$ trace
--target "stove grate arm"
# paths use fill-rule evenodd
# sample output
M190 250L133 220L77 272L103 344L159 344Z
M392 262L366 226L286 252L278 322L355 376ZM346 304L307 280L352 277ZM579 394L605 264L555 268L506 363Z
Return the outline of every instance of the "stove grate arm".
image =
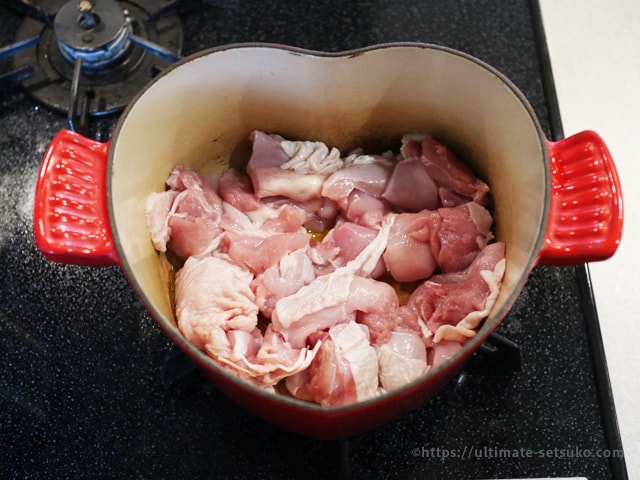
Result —
M30 0L4 0L5 4L19 12L27 15L49 26L53 24L55 15L51 14L41 7L36 5Z

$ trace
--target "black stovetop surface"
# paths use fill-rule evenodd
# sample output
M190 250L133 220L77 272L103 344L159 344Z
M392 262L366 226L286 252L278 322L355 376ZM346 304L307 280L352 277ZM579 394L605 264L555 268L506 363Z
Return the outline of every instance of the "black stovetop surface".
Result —
M5 478L344 478L362 479L415 478L464 479L550 477L627 478L623 459L617 458L620 444L590 284L586 267L537 267L523 292L498 331L522 348L522 371L495 368L478 358L437 395L403 418L373 431L338 442L317 441L280 430L238 408L195 371L148 316L118 268L92 268L48 263L35 248L31 226L34 183L44 150L56 132L66 127L66 118L35 103L18 86L0 83L0 425L0 477ZM390 41L421 41L449 46L479 57L504 72L528 97L550 139L562 135L537 3L524 0L500 3L484 0L310 2L220 0L203 2L183 15L184 54L226 43L257 41L283 43L317 50L338 51ZM0 47L12 42L23 16L3 4L0 8ZM94 122L94 135L105 140L115 120L111 117ZM0 69L11 68L5 60Z

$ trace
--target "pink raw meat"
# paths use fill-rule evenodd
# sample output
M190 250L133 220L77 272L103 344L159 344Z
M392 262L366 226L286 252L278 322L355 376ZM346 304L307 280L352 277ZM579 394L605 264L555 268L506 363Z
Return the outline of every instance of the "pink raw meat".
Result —
M419 158L412 157L401 160L397 163L382 196L391 204L407 212L418 212L425 209L432 210L436 209L439 205L438 188L433 179L430 177Z
M378 387L378 369L376 351L370 344L366 327L359 325L354 322L340 324L330 328L327 335L322 339L320 348L307 370L298 374L297 378L287 377L287 386L290 392L299 399L312 400L324 406L338 406L368 399L376 395Z
M264 272L268 268L278 263L283 256L308 245L309 239L309 235L305 233L289 233L265 235L254 235L241 232L227 232L224 237L224 243L227 248L228 254L232 260L241 265L245 265L255 274Z
M386 160L384 163L376 162L365 164L357 164L344 167L338 170L327 178L323 185L322 192L322 196L329 198L337 202L342 209L346 210L346 206L345 201L349 196L352 191L357 190L374 197L380 197L384 191L385 186L391 172L392 168Z
M392 227L387 247L383 255L383 259L387 269L394 279L400 282L409 282L427 278L433 273L436 267L436 262L431 249L430 238L434 213L426 210L418 213L412 213L398 214Z
M146 211L149 226L156 248L161 251L172 250L178 257L185 259L190 256L203 253L209 245L222 231L220 224L222 213L222 200L217 193L209 178L177 166L172 172L167 183L173 188L165 192L152 194L147 200ZM161 221L162 216L165 220Z
M256 130L251 135L253 149L246 173L230 169L222 174L202 175L182 167L174 168L166 182L168 190L148 196L147 221L153 246L160 252L171 251L185 261L176 273L174 297L178 327L187 340L237 376L270 391L282 380L293 397L327 406L338 406L364 400L407 384L450 358L474 333L495 302L505 269L504 243L491 243L493 218L486 208L489 189L441 143L423 135L405 135L399 155L341 155L321 142L288 140ZM406 287L379 281L388 272L396 282L422 282L401 306L398 293Z
M350 261L354 259L377 237L378 231L372 228L345 221L339 223L332 229L328 233L321 242L312 245L309 251L309 255L313 260L318 275L332 273L336 268L344 266ZM375 278L384 273L384 265L381 260L378 265L370 275Z
M444 273L460 271L469 266L481 250L486 246L492 235L490 230L493 222L493 218L487 209L474 202L468 202L455 207L438 209L432 216L432 220L429 240L432 253L440 270Z
M466 165L462 162L443 144L430 137L421 135L407 135L402 139L401 158L419 160L428 175L438 187L438 194L440 201L440 206L449 207L470 201L474 201L482 205L486 205L489 188L485 183L476 177ZM432 196L432 191L430 187L428 195Z
M473 330L488 313L496 298L504 270L505 245L501 242L496 242L485 247L468 268L460 272L435 275L418 287L411 296L409 305L425 323L428 329L435 334L433 340L436 344L442 339L452 339L459 340L476 334Z
M290 158L279 145L280 138L256 131L252 133L253 148L251 157L247 166L247 172L251 178L255 193L258 198L263 198L275 196L283 196L298 201L304 201L321 197L322 187L327 175L321 174L311 174L297 173L280 167L287 162Z

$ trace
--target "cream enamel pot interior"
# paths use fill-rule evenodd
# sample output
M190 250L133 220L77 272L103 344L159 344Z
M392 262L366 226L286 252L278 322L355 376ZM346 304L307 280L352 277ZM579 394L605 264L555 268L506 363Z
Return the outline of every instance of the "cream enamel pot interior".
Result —
M414 44L388 44L342 53L322 53L275 45L245 44L212 49L184 59L157 77L125 108L109 143L99 143L68 131L59 132L47 151L38 180L34 223L37 246L50 260L89 265L120 265L133 288L159 326L181 347L219 389L250 411L283 428L317 438L334 438L355 434L388 422L420 404L452 377L502 320L525 284L532 267L542 264L568 265L608 258L617 248L622 230L622 200L618 178L607 148L595 133L587 131L558 142L548 142L530 105L513 84L495 69L464 53L434 45ZM290 138L321 140L344 151L357 146L387 147L407 132L426 132L453 148L493 190L496 237L506 243L507 267L502 291L491 313L478 332L452 359L398 391L346 407L326 408L264 392L225 372L204 354L188 344L177 329L169 292L169 264L151 245L145 219L145 200L151 192L162 191L171 168L178 163L206 173L248 160L250 132L256 128Z

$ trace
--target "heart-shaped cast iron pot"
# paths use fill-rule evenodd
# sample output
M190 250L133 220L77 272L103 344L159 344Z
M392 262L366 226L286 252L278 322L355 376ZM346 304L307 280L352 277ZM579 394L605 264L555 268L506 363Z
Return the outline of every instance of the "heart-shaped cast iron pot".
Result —
M623 212L619 179L607 147L595 133L586 131L555 143L546 139L534 112L522 93L500 72L467 54L439 46L420 44L387 44L341 53L323 53L276 45L240 44L207 50L182 60L154 79L130 104L119 119L109 143L99 143L69 131L59 132L48 149L38 178L34 225L38 248L50 260L95 266L120 264L133 288L159 326L198 366L217 387L247 409L280 427L318 438L338 438L371 429L397 417L420 404L452 377L505 317L536 264L568 265L605 259L614 254L621 237ZM268 393L224 371L202 352L189 344L178 330L169 292L169 265L164 255L153 250L145 220L145 201L150 193L162 191L172 166L180 164L204 173L224 169L248 158L248 136L253 129L282 134L285 138L321 140L344 151L363 145L387 145L410 131L431 134L453 149L492 189L497 240L505 241L507 265L502 289L493 309L477 333L451 359L405 387L370 400L342 407L328 408Z

